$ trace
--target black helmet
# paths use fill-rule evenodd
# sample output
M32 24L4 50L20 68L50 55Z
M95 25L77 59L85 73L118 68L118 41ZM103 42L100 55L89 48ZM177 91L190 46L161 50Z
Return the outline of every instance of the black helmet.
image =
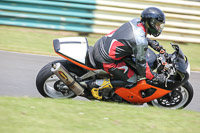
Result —
M165 21L165 16L163 12L159 9L155 7L150 7L148 8L147 8L142 12L141 17L141 21L145 26L146 30L147 28L147 34L148 32L151 36L151 34L155 37L159 36L161 33L164 27Z

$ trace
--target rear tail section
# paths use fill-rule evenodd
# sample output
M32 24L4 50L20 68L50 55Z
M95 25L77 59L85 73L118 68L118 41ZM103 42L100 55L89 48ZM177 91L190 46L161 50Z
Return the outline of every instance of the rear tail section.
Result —
M65 38L61 38L53 40L54 49L57 54L71 62L83 68L91 71L96 70L96 69L89 67L86 64L86 57L88 50L89 46L88 45L87 39L84 37L67 37Z

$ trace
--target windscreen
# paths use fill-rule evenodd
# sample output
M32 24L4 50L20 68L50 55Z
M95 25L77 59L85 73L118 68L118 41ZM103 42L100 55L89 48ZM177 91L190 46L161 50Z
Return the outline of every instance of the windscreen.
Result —
M177 55L176 62L176 69L181 72L185 73L187 69L188 65L188 60L187 59L178 45L176 45L172 47L176 50Z

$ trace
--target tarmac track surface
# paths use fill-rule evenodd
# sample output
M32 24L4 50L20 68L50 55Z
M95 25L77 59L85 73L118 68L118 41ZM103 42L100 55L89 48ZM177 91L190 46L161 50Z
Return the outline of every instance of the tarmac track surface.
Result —
M14 52L0 51L0 96L4 96L23 97L25 96L30 97L42 97L37 90L36 87L35 80L36 82L36 77L39 71L43 66L52 61L56 60L63 59L63 58L51 56L38 55L30 54L18 53ZM191 72L190 80L189 80L193 87L194 91L194 96L192 102L184 109L196 111L200 112L200 88L199 90L200 82L200 72ZM78 99L82 100L80 97Z

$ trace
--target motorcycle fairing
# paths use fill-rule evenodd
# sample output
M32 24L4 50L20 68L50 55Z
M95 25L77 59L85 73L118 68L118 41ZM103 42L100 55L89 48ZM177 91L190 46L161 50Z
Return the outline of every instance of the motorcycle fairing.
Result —
M56 51L63 54L64 55L70 58L74 58L73 59L78 61L82 63L85 63L85 59L88 47L87 41L86 38L82 37L67 37L63 38L55 39L53 42L55 46L57 43Z
M131 102L132 103L144 103L149 102L153 100L163 96L169 93L170 91L171 93L171 90L167 90L156 87L149 84L147 84L145 80L142 80L138 82L136 86L130 89L125 88L121 87L116 89L115 92L117 94L121 97L127 101ZM141 94L141 90L142 91L149 89L152 88L156 90L153 94L147 97L143 98Z
M64 37L66 38L61 38L53 40L54 49L56 53L69 61L79 66L88 70L97 70L92 68L91 68L85 65L87 52L88 50L88 42L86 38L84 37Z

